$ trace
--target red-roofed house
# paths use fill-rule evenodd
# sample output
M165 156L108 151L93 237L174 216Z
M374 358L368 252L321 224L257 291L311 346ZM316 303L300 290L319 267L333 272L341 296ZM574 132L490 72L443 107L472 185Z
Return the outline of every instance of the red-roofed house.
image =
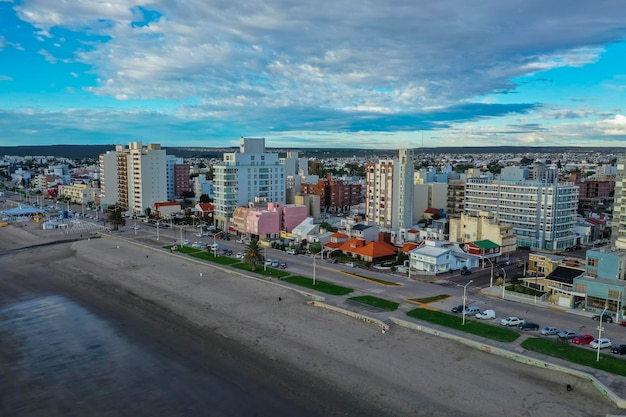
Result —
M344 254L370 262L376 262L388 259L395 258L397 254L397 249L393 246L383 241L369 242L355 238L351 238L343 243L338 249L342 251Z

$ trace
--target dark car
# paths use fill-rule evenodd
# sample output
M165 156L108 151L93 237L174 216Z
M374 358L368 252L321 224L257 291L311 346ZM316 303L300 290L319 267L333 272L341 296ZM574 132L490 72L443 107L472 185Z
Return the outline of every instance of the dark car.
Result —
M622 345L618 345L611 348L611 353L622 355L626 354L626 344L620 344Z
M595 315L591 318L593 318L593 320L600 321L601 318L602 320L602 322L611 323L613 322L613 318L609 315L607 314L603 314L605 315Z
M470 275L472 272L468 269L462 269L460 273L462 274L460 275Z
M539 330L539 324L531 322L525 322L517 326L521 330L529 331L527 330Z
M465 307L461 304L462 305L458 305L452 308L451 311L455 313L459 313L463 312L464 308Z

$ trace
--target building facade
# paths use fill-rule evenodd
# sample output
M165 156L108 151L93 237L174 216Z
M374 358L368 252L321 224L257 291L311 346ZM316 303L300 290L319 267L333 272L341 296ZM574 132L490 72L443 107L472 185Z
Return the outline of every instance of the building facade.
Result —
M360 183L349 183L341 179L337 179L333 178L331 173L327 173L326 179L320 179L315 183L301 183L301 194L306 195L318 195L322 206L326 212L347 212L351 206L357 205L361 203L361 193L362 187Z
M500 221L511 225L517 238L517 246L528 246L534 249L541 249L551 251L562 251L576 243L576 232L578 200L578 188L572 183L550 183L526 181L520 182L512 182L476 179L468 179L466 183L465 198L465 213L471 216L479 216L481 212L488 212Z
M278 154L265 152L265 138L240 138L240 152L228 153L224 154L222 163L213 166L214 176L215 204L215 220L218 226L225 230L232 222L232 216L237 206L246 206L251 202L259 203L276 202L284 202L286 189L285 172L285 166L280 164Z
M615 181L614 206L613 211L613 221L611 239L613 245L620 249L626 249L626 199L624 195L626 175L626 157L625 157L617 161L617 165Z

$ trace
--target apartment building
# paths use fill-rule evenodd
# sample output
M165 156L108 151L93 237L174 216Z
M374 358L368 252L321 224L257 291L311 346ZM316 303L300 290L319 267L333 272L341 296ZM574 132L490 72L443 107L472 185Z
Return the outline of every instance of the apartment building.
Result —
M506 258L516 251L516 237L512 225L498 221L490 212L483 212L476 216L468 214L462 213L459 218L449 218L449 241L457 243L462 243L488 240L497 244L501 250L499 252L501 257Z
M246 206L250 202L262 203L273 202L284 202L286 190L285 167L279 163L279 154L266 152L265 147L265 138L242 138L240 140L240 152L225 153L222 162L213 166L214 176L215 204L215 219L218 226L225 230L232 222L232 216L237 206Z
M572 183L553 183L526 181L513 182L476 179L468 179L466 183L465 196L465 213L471 216L479 216L481 212L488 212L500 221L511 225L517 238L517 246L528 246L534 249L542 249L550 251L562 251L576 243L576 220L578 204L578 188Z
M326 212L345 212L349 210L351 206L357 205L361 203L361 193L362 187L361 183L350 183L344 180L333 178L332 173L327 173L326 178L320 179L315 183L301 183L301 195L319 195L321 203Z
M122 145L117 145L115 151L110 151L100 156L100 165L102 197L101 202L105 205L116 204L125 209L131 214L143 214L147 208L152 209L155 202L167 201L167 180L166 151L162 149L159 144L150 144L143 148L142 142L131 142L127 148Z
M626 157L625 157L617 161L617 165L615 181L614 206L613 211L613 221L611 239L613 245L620 250L626 249L626 199L624 195L626 177Z
M613 207L614 198L613 193L615 189L615 180L583 180L575 183L579 190L579 211L588 215L592 213L603 213L607 210Z
M365 215L366 221L388 230L410 227L413 223L414 166L413 161L413 149L400 149L398 159L381 160L376 163L370 163L366 165L366 210Z

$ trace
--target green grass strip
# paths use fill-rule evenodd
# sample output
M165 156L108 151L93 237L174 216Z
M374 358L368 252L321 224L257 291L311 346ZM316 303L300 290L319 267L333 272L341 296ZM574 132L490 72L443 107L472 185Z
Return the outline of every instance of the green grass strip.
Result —
M466 324L462 326L462 315L454 315L422 308L417 308L407 312L407 316L418 319L468 333L494 340L502 342L512 342L520 337L520 333L510 329L483 323L479 321L469 320L466 315Z
M316 290L317 291L332 295L346 295L353 292L353 289L340 286L318 280L315 281L315 285L313 285L312 278L301 276L289 276L285 278L284 277L283 281L296 285Z
M250 272L253 272L260 275L271 277L282 278L291 274L287 271L279 269L269 268L264 269L263 265L257 265L255 271L252 271L251 265L242 262L238 260L239 262L232 265L233 267Z
M215 256L214 254L200 251L195 251L197 252L193 252L187 253L191 256L200 259L215 263L222 265L233 265L239 263L241 260L227 256L220 256L222 255Z
M348 299L362 304L363 304L375 307L383 310L390 311L394 311L398 309L399 303L372 296L366 295L367 296L362 296L352 297Z
M587 347L589 346L579 347L569 343L558 342L557 340L542 338L529 338L520 344L523 348L529 350L575 363L626 377L626 361L617 357L602 353L600 355L600 361L596 361L597 355L597 350Z
M416 298L408 299L408 301L418 303L428 304L429 303L438 301L446 299L452 296L445 294L441 294L439 295L422 298Z

